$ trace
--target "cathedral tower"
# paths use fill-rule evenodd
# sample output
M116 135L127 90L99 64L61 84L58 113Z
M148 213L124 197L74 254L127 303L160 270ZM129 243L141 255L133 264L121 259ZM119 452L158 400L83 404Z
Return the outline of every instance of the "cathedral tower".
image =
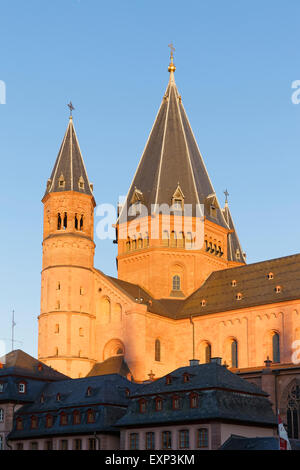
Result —
M78 376L79 369L84 377L93 366L94 322L94 313L92 305L93 293L93 265L95 245L93 239L93 229L95 201L93 195L93 187L89 182L73 123L72 116L70 116L69 123L42 201L44 206L43 255L41 287L41 312L39 318L39 348L38 355L40 360L70 376Z
M137 284L150 292L154 298L185 298L201 286L208 276L214 271L245 263L245 258L239 243L228 208L222 210L220 206L193 133L174 79L175 67L172 54L168 70L170 74L169 82L139 164L120 214L116 225L118 246L118 278Z

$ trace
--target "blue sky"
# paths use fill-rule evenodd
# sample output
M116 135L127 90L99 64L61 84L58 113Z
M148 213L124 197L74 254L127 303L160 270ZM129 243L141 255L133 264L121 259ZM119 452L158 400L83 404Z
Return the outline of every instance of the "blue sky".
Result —
M90 179L94 184L94 191L97 202L117 203L119 195L126 194L168 81L169 44L172 40L175 46L176 82L218 197L223 202L223 190L227 187L230 194L230 205L238 232L249 263L300 252L299 187L299 169L300 106L292 103L292 81L300 79L299 26L300 4L298 0L209 1L121 0L106 2L99 0L12 0L0 2L0 79L6 83L6 105L0 104L1 209L0 322L0 339L10 339L11 310L15 309L16 321L15 338L21 342L15 345L37 356L37 318L40 306L40 287L42 224L43 209L41 199L67 125L68 111L66 105L71 99L75 107L74 122ZM116 275L115 265L116 246L110 241L96 240L95 266L111 275Z

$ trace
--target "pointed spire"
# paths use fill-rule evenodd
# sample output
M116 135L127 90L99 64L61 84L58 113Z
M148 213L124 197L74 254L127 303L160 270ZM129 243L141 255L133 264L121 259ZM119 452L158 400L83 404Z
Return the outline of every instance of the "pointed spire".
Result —
M74 108L71 102L67 105L70 109L69 122L50 178L48 180L45 195L52 192L74 191L94 196L92 192L93 188L89 181L84 162L79 145L72 118L72 111Z
M174 79L174 46L170 44L171 49L169 70L170 76L169 82L147 142L127 196L127 207L131 206L135 189L136 187L143 196L143 203L150 213L152 204L156 205L167 204L171 206L173 196L180 180L180 189L185 196L184 205L189 204L194 213L198 204L204 204L206 217L224 228L228 228L207 171L192 130ZM215 210L215 216L211 216L211 204ZM123 211L121 210L119 220L122 221Z
M222 209L223 214L230 231L228 235L227 242L228 260L241 263L246 263L246 255L243 251L237 234L231 213L228 205L228 201L227 197L229 194L226 189L224 193L226 197L224 210ZM227 196L226 194L227 191Z

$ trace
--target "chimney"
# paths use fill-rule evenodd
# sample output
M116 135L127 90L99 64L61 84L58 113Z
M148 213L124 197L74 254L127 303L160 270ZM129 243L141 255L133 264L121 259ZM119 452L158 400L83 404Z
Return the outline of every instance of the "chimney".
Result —
M222 363L222 358L220 357L213 357L210 362L213 363L217 363L215 364L221 365Z
M199 360L197 359L193 359L188 362L190 362L190 366L192 367L200 365L199 364Z

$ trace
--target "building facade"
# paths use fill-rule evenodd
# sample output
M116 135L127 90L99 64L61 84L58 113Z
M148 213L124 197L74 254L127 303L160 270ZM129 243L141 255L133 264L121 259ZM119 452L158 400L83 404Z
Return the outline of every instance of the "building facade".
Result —
M124 204L119 210L116 231L118 278L110 277L94 267L94 209L96 204L71 117L43 198L44 210L43 259L41 287L41 311L39 317L39 360L73 378L84 377L111 358L121 356L129 379L140 383L150 376L159 378L180 367L193 357L205 363L213 356L222 357L223 363L250 380L265 381L265 361L269 358L272 363L270 377L285 374L272 389L273 402L280 408L285 420L290 422L296 436L300 423L298 388L299 373L294 341L300 341L300 254L247 265L227 201L221 207L203 161L174 79L175 65L171 55L168 85ZM288 380L284 370L290 371Z

